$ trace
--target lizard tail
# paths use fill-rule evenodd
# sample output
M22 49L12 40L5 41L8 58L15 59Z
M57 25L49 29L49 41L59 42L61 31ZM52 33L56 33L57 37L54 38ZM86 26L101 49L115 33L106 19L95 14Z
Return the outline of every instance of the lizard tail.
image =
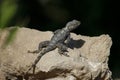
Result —
M33 67L33 73L34 75L36 65L42 57L42 56L51 50L51 47L46 47L48 48L43 49L39 55L37 57L34 62L31 66L27 71L26 73L28 73Z
M28 73L33 67L33 73L34 75L36 65L39 61L41 58L45 53L41 52L37 57L33 63L27 71L26 73Z

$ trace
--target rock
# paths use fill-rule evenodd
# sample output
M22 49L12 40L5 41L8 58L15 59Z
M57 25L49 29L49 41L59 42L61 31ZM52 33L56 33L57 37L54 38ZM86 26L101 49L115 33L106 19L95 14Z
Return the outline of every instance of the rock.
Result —
M71 33L71 37L74 39L71 39L71 43L69 44L70 48L68 49L68 53L66 53L70 55L70 57L67 57L63 55L58 54L58 50L56 49L45 54L38 63L36 67L36 72L33 76L32 71L32 70L27 74L25 74L28 69L32 63L33 63L36 58L38 54L35 54L27 53L28 50L34 50L38 48L38 44L43 41L48 40L52 37L53 33L49 31L45 31L45 32L27 28L19 28L15 37L11 44L9 45L4 49L3 50L2 46L5 41L6 37L12 28L8 28L3 31L2 32L0 35L0 79L5 80L6 77L9 76L15 77L21 79L27 80L28 77L29 79L30 80L111 80L111 71L109 70L108 63L110 52L110 48L112 44L112 42L111 38L107 35L104 34L100 36L91 37L87 36L77 35L73 33Z

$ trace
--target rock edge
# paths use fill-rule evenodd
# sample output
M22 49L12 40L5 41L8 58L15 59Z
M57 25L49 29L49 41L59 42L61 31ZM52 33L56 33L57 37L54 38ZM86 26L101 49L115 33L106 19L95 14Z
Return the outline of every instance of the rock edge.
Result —
M98 36L92 37L80 35L77 35L73 33L71 33L71 37L73 38L71 41L70 45L72 45L71 48L68 49L68 53L70 56L71 57L67 57L59 55L57 49L54 50L44 55L37 65L36 69L36 73L33 77L32 72L32 71L27 74L29 75L24 75L26 71L33 62L37 56L39 54L30 54L26 52L29 50L33 50L37 49L39 43L46 40L50 40L51 36L52 38L53 33L49 31L44 32L33 29L26 28L22 27L24 28L19 28L19 29L13 42L4 49L2 48L2 44L3 44L9 32L12 28L5 29L0 36L0 80L5 80L5 77L9 74L11 78L11 74L12 75L16 76L16 78L21 76L23 79L23 75L25 79L25 77L29 77L29 80L99 80L111 80L111 71L109 70L108 63L110 53L110 49L112 44L112 41L109 35L105 35L105 34Z

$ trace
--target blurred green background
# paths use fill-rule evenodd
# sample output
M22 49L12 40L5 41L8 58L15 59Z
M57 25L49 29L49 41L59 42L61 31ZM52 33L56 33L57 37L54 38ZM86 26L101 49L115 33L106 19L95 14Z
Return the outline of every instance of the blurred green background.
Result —
M80 27L73 31L74 32L78 34L86 35L91 36L95 36L103 34L108 34L112 37L113 43L111 50L111 53L109 63L110 70L111 70L113 74L113 78L120 78L120 54L120 38L118 37L119 31L118 26L115 24L116 22L115 16L116 18L118 15L116 11L116 6L112 0L0 0L0 28L5 29L3 28L14 26L25 26L25 27L37 29L43 31L48 31L46 30L54 31L59 28L60 28L64 27L67 22L72 20L75 19L80 20L82 24L81 23ZM17 28L13 29L15 30L12 30L10 35L8 39L11 39L12 35L14 35L17 30Z

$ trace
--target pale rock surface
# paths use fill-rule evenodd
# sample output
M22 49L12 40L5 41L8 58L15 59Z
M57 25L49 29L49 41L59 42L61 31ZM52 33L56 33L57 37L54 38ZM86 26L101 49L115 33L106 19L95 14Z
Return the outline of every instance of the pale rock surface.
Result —
M38 48L38 44L43 41L48 40L52 37L53 33L49 31L44 32L33 29L25 28L19 28L17 32L16 36L10 45L9 45L4 49L3 50L2 46L9 32L12 28L7 28L9 29L6 29L0 33L0 80L5 80L5 77L9 75L10 77L17 76L13 78L18 78L21 80L27 80L28 77L30 78L28 80L111 80L111 71L109 70L108 63L110 52L110 48L112 44L112 41L109 35L104 35L92 37L79 35L72 33L71 34L72 39L70 44L68 44L72 47L68 49L68 55L70 55L70 57L62 56L59 54L57 49L56 49L45 54L41 59L37 65L36 70L36 74L34 75L32 75L32 69L27 75L25 74L27 70L34 61L36 58L38 54L31 54L26 52L29 50L34 50Z

